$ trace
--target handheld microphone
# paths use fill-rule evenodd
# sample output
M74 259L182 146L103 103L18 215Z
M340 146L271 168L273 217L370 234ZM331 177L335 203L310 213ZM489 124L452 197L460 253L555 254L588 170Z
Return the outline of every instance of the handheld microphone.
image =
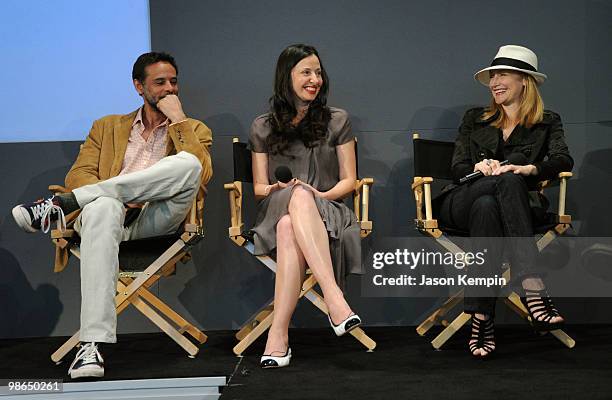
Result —
M478 170L478 171L473 172L461 178L460 177L459 183L462 184L474 180L483 176L484 176L482 172ZM507 164L509 163L508 159L500 162L500 166L502 166Z
M287 166L283 165L276 167L274 174L275 176L278 181L284 183L288 183L293 177L292 172Z
M500 166L509 164L514 165L527 165L528 161L527 157L521 153L511 153L508 157L508 159L500 162ZM481 171L476 171L469 174L460 179L458 183L462 184L481 177L484 175Z

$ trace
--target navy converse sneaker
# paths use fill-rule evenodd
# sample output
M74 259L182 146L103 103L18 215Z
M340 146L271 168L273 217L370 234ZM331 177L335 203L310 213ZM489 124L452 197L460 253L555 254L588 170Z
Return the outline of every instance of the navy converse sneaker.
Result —
M17 225L26 232L32 233L41 230L47 234L51 226L51 222L55 221L59 219L60 223L60 228L62 231L66 229L66 220L58 198L54 195L46 199L41 199L29 204L22 204L15 206L12 210L12 214Z
M68 371L68 373L72 379L85 378L100 378L104 376L104 361L98 349L98 345L94 342L86 342L81 344L79 351L78 351L74 360Z

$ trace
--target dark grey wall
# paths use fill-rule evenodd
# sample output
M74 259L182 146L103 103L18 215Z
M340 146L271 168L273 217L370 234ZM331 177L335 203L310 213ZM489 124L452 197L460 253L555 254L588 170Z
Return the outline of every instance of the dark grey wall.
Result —
M409 186L412 175L411 131L418 130L428 137L453 139L462 114L467 108L487 101L486 89L472 79L473 72L488 64L501 44L522 44L534 49L540 58L540 69L550 77L541 89L547 106L563 115L569 145L576 161L575 178L571 181L568 208L576 220L575 233L587 236L612 236L612 216L607 207L612 201L612 189L600 182L611 182L612 131L611 86L612 54L607 51L612 33L612 5L604 1L542 1L538 2L444 1L411 2L395 1L313 1L306 3L282 1L151 1L152 49L172 52L180 64L181 98L189 115L204 120L214 131L213 157L215 172L206 208L207 236L194 250L194 260L181 268L178 275L159 284L157 290L164 300L205 329L235 329L273 293L273 276L227 238L228 210L223 184L231 180L231 139L233 135L246 139L252 118L266 110L266 101L271 92L274 65L279 52L288 44L305 41L317 47L331 80L330 104L348 109L360 144L360 172L377 180L371 196L375 233L364 242L364 253L381 247L386 237L416 235L412 223L414 208ZM78 150L78 142L1 144L0 212L0 337L68 335L78 328L79 302L79 269L74 260L63 274L52 274L53 248L45 235L26 235L18 231L10 217L10 208L16 203L42 195L47 184L61 182ZM351 304L370 325L410 325L433 307L435 299L361 298L359 278L349 280L348 291ZM610 322L609 300L581 301L574 299L559 305L572 322ZM134 311L119 318L119 332L141 332L155 329ZM300 306L293 321L296 326L318 326L327 321L309 305ZM500 316L511 323L517 320L500 307Z

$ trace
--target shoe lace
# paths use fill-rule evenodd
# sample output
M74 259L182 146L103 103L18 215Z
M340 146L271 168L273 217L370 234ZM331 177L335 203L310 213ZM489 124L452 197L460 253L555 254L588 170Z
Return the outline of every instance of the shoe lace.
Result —
M51 219L52 215L57 214L59 223L59 228L61 232L65 232L66 228L66 219L63 211L61 207L57 205L53 202L54 196L40 203L32 207L31 207L34 218L41 217L41 228L44 233L48 233L50 229L52 220Z
M75 364L80 360L82 360L82 364L96 363L104 360L98 350L97 346L95 342L90 343L86 343L82 345L69 369L68 374L72 371Z

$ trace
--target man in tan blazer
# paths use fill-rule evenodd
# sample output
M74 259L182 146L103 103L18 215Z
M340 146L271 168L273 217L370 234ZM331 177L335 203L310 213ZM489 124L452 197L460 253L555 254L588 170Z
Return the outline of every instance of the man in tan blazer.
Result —
M90 132L65 180L69 192L14 207L12 213L18 225L27 232L48 231L52 221L59 219L65 227L65 215L81 210L74 225L81 237L81 310L80 349L68 371L72 378L99 377L104 376L104 362L97 343L116 343L116 323L115 298L118 269L118 249L121 241L175 233L191 208L194 198L198 198L198 208L202 208L205 186L213 175L209 149L212 142L212 132L202 122L185 117L178 95L178 68L173 57L167 54L151 52L141 55L135 62L132 73L134 87L145 102L141 108L127 115L109 115L94 122Z

